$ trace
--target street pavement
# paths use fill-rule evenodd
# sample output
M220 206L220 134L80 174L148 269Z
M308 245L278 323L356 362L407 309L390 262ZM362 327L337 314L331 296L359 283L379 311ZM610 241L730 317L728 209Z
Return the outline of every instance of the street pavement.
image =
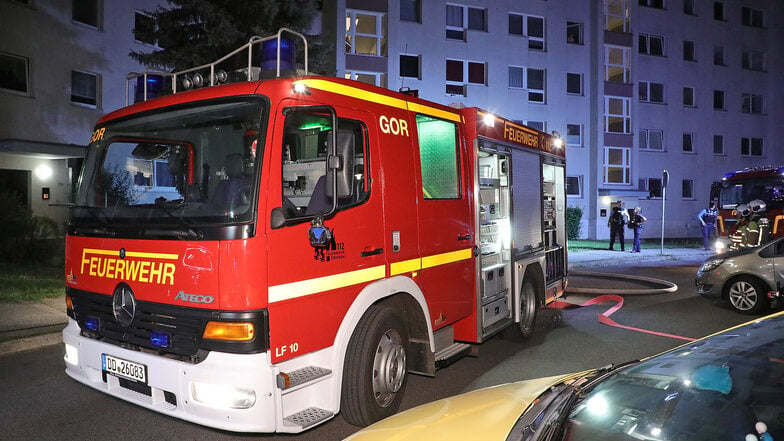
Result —
M5 355L49 345L61 343L61 332L67 321L64 297L16 303L0 303L0 357ZM568 253L569 271L582 271L601 272L602 268L618 266L697 266L713 252L695 248L680 248L650 249L643 248L640 253L636 253L606 250L582 250Z

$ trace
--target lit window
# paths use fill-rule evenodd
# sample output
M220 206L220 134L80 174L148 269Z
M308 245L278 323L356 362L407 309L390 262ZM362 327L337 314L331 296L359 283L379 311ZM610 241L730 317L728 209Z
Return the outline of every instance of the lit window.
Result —
M630 149L622 147L605 147L603 158L603 182L609 184L630 184Z
M348 71L345 71L345 78L354 80L359 81L364 83L386 88L386 74L377 72Z
M459 161L457 150L457 128L454 123L420 115L416 116L419 147L423 195L425 200L440 199L460 199L458 167Z
M377 13L362 11L346 10L346 25L345 52L349 54L365 55L387 57L387 42L386 38L387 28L387 19L386 14Z
M605 30L617 32L629 32L630 28L630 21L629 4L628 0L605 0Z
M605 46L605 81L616 83L630 83L631 79L631 51L629 48L610 46Z
M604 117L604 128L605 132L614 133L631 134L631 119L630 108L631 98L619 97L605 96Z

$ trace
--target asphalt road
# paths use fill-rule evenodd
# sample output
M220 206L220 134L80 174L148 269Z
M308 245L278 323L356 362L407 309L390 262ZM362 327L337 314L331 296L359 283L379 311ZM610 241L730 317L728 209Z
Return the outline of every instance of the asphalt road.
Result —
M218 431L167 417L104 395L71 380L63 371L63 346L57 345L0 358L0 439L62 440L67 439L94 440L235 440L248 439L318 441L338 440L359 429L344 422L339 415L328 423L299 435L238 434ZM598 322L597 315L612 307L614 302L565 310L559 323L542 316L535 336L523 343L515 343L496 337L482 344L477 358L465 358L437 372L436 378L410 376L402 408L409 408L426 402L478 388L506 382L570 372L651 355L682 344L683 340L603 325ZM686 337L697 338L750 319L734 312L727 307L698 297L693 289L694 266L676 267L611 268L607 271L666 279L678 284L679 290L673 294L625 296L623 307L612 315L612 319L623 325ZM590 283L591 287L604 286L622 289L627 282L582 281L575 275L570 284ZM579 304L595 296L571 295L566 300Z

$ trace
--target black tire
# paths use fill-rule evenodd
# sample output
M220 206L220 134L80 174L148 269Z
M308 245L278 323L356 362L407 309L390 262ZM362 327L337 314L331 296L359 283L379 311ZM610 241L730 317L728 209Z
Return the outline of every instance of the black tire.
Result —
M396 413L402 400L407 381L406 361L408 353L408 331L399 315L394 308L382 305L373 305L362 317L348 344L344 366L341 396L341 412L348 423L361 427L366 426Z
M740 277L732 281L727 288L727 299L732 309L742 314L755 315L761 314L767 307L766 291L762 288L762 284L757 280L747 277Z
M525 277L521 288L520 297L520 322L514 323L503 330L503 337L508 340L519 341L525 340L533 334L534 330L539 303L537 299L537 289L534 283L530 277Z

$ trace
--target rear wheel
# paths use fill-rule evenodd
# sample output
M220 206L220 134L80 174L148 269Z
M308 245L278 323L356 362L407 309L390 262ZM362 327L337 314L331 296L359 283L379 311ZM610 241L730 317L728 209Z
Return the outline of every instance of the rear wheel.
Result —
M368 310L360 321L349 342L344 366L341 399L341 412L346 421L356 426L365 426L394 414L400 406L407 380L406 361L408 349L408 333L403 321L394 308L382 305L374 305Z
M765 292L758 281L750 278L743 277L733 281L729 286L727 296L731 306L735 311L745 314L759 314L765 309L766 303Z
M533 334L538 307L537 294L537 289L530 277L526 277L521 288L520 299L520 321L504 329L503 336L508 339L520 341L528 338Z

